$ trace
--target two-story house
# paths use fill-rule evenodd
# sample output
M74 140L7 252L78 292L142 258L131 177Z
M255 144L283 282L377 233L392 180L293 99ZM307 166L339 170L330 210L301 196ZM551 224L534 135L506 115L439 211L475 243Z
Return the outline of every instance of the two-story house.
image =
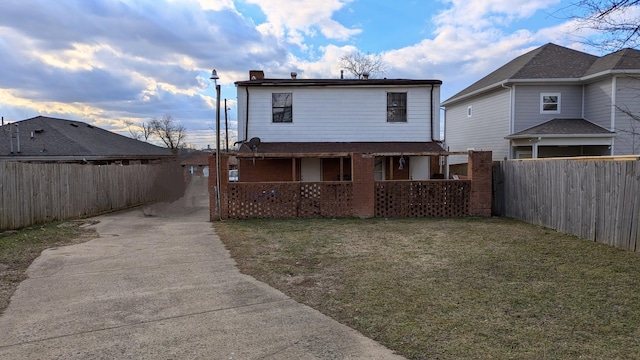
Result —
M511 61L453 96L442 103L445 113L445 133L446 145L450 151L491 150L495 161L505 159L627 154L638 153L640 144L640 123L628 114L640 114L640 50L626 49L600 57L567 48L550 43L522 55ZM451 156L451 164L467 162L465 157Z
M251 71L249 80L236 82L238 98L238 128L240 147L235 156L238 160L238 180L231 182L226 181L229 154L209 158L210 168L215 170L209 180L211 219L267 217L275 218L346 217L399 217L491 215L491 156L489 152L460 153L469 158L469 178L446 179L446 157L452 154L444 150L439 139L440 128L439 103L441 80L373 79L301 79L294 73L287 79L265 79L263 71Z
M349 181L352 173L350 157L352 153L366 153L376 157L375 176L377 180L396 180L405 179L424 180L439 176L443 172L439 155L445 153L439 142L440 124L439 105L441 80L373 79L299 79L294 72L289 79L266 79L263 71L250 71L250 80L236 82L238 102L238 133L241 144L239 155L239 182L272 181Z

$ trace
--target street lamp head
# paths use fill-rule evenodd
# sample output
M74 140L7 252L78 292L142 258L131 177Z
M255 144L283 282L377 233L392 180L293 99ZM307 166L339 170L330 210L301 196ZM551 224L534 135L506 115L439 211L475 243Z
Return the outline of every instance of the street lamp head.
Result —
M218 77L216 70L214 69L213 68L210 79L215 81L219 79L219 75Z

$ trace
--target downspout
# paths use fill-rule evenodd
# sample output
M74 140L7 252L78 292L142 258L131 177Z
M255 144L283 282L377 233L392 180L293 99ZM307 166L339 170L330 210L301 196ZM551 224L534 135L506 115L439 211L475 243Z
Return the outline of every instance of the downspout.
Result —
M616 110L617 100L616 96L617 80L617 76L612 77L612 88L611 99L612 103L611 110L611 124L610 131L615 132L615 128L616 124L615 125L616 115ZM614 155L615 153L615 138L611 138L611 146L610 155Z
M249 101L250 97L249 92L249 86L247 86L245 87L246 95L246 108L245 117L246 115L245 122L245 136L244 141L246 141L248 140L248 136L249 116Z
M430 110L431 120L431 142L435 142L436 141L434 137L434 117L435 119L434 112L434 101L433 97L434 89L434 84L431 84L430 101L430 106L431 112Z
M13 135L12 124L9 124L9 132L10 148L10 152L12 155L14 151L13 142Z
M15 124L16 130L17 148L17 153L19 153L21 152L20 145L20 140L19 125L17 124Z

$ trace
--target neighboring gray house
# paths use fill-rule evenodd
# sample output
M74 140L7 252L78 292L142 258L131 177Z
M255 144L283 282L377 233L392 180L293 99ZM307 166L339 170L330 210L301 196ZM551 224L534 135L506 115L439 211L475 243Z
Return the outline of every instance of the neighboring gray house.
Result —
M637 153L640 149L640 123L624 113L628 111L640 115L640 50L626 49L600 57L581 52L549 43L518 57L445 101L441 104L445 110L445 141L449 151L492 150L494 160L567 156L616 155ZM451 157L450 164L466 162L466 157Z
M175 157L169 149L157 146L114 133L83 122L38 116L33 118L2 125L0 129L0 161L43 162L83 163L100 164L114 164L147 163L160 161Z

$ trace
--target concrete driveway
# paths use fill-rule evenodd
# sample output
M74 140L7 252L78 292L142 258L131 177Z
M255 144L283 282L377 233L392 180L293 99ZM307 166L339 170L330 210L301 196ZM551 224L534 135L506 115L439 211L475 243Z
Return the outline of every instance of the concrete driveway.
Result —
M206 188L203 182L189 189L186 197L171 205L150 207L97 217L100 222L94 226L101 237L82 244L46 250L28 269L29 278L21 283L0 321L0 359L403 359L376 342L304 305L298 303L276 290L239 272L208 220L208 206Z

